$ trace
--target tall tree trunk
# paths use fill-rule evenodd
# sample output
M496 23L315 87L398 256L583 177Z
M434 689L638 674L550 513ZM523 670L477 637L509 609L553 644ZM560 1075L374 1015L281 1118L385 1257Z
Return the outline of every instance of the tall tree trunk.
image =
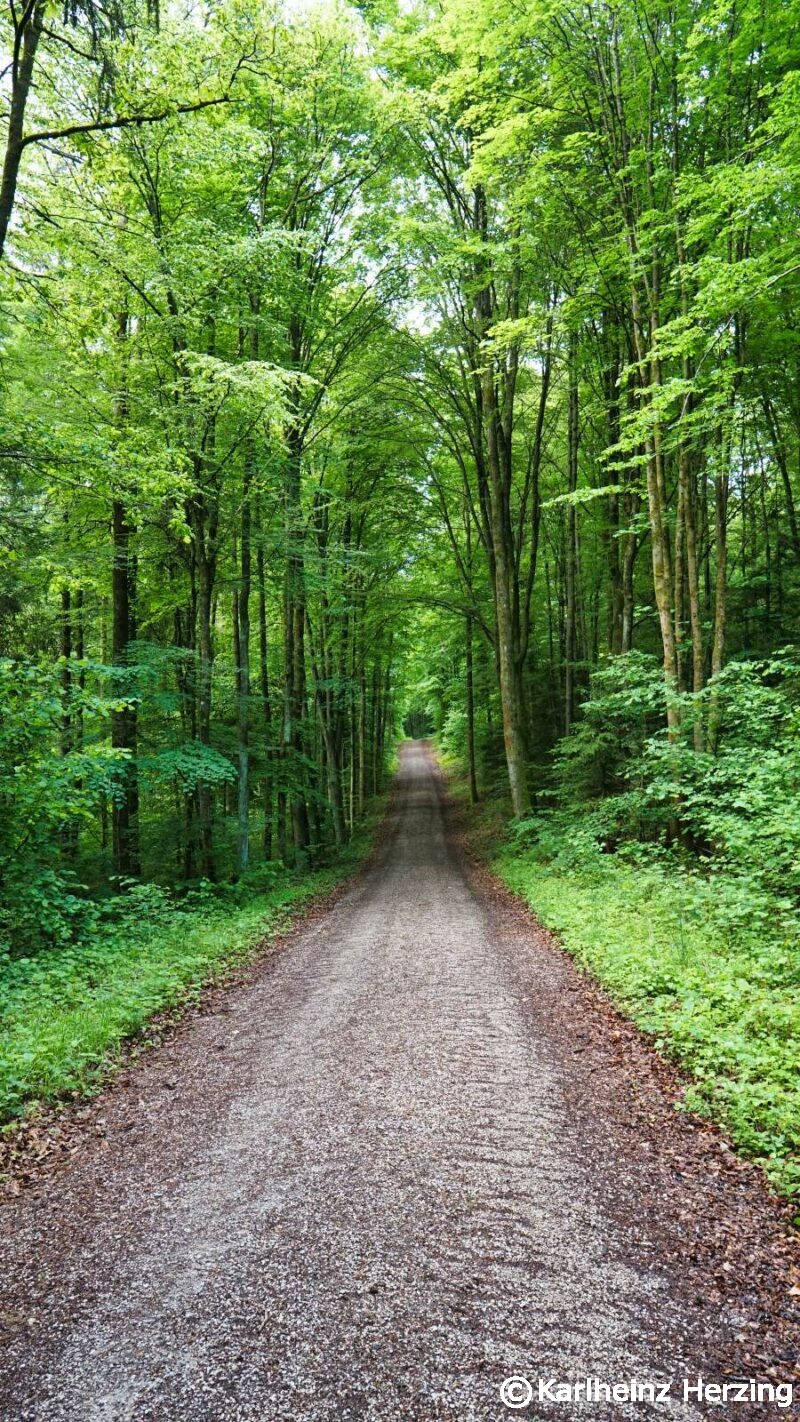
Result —
M468 614L465 619L466 702L468 766L471 803L476 804L479 799L477 782L475 736L474 691L473 630L473 618Z
M712 679L720 673L724 663L727 614L727 515L729 480L729 452L730 438L727 432L720 437L720 467L714 478L714 513L716 568L714 603L714 628L711 659L711 675ZM712 752L716 750L719 736L721 707L718 692L712 686L708 720L708 747Z
M73 626L74 630L74 651L77 668L78 701L74 713L74 727L72 735L73 749L80 753L84 748L84 716L83 701L86 685L86 669L84 664L85 650L84 591L79 588L75 593L73 608L74 612ZM76 819L71 826L70 843L70 851L73 857L77 856L79 845L79 823ZM75 785L78 790L82 789L83 782L79 778Z
M793 551L796 559L800 560L800 533L796 510L796 505L785 444L780 431L774 405L765 393L762 397L762 405L773 449L783 485L787 516L791 537Z
M686 429L689 424L694 401L691 392L695 371L691 356L687 353L682 358L682 375L687 392L681 419L681 435L678 453L679 506L682 512L690 634L692 645L692 689L696 699L704 684L704 659L697 542L697 499L693 452ZM688 318L690 306L687 270L681 221L677 209L675 213L676 233L676 249L679 262L682 316ZM695 750L701 753L705 737L700 704L696 700L694 709L693 740ZM676 90L674 106L676 129L678 122L678 103ZM677 177L680 153L676 150L674 162Z
M346 838L345 821L342 797L341 728L337 690L333 685L333 669L328 642L329 629L325 626L328 613L327 599L323 595L323 605L319 633L319 643L315 644L314 630L307 610L306 622L319 725L321 732L326 796L330 810L336 847L342 847Z
M211 718L214 654L213 627L213 591L215 575L215 556L205 546L204 532L201 528L198 543L198 603L197 607L198 629L198 739L203 746L211 747ZM197 800L199 814L202 874L209 879L215 879L215 866L213 842L213 799L210 785L203 781L199 786Z
M679 450L679 480L683 487L684 520L686 553L686 575L688 598L689 624L692 647L692 690L696 694L702 690L704 682L703 636L700 597L696 526L696 485L691 452L683 443ZM703 749L703 725L699 707L695 707L693 737L695 749L699 752Z
M60 593L59 639L61 706L59 746L62 757L66 757L73 748L72 687L72 603L70 588L64 585Z
M327 797L331 812L336 847L342 847L347 839L342 793L341 760L341 748L336 729L324 710L322 694L318 690L317 697L325 756L326 784Z
M3 254L14 206L19 171L24 144L24 124L26 107L32 84L36 54L43 30L46 10L46 0L35 0L31 3L22 2L18 21L12 7L13 33L10 72L10 91L6 145L0 189L0 259Z
M500 444L502 436L499 428L500 416L497 407L492 362L488 360L482 381L483 408L486 422L487 461L489 478L491 531L494 560L494 597L497 634L497 656L505 751L513 811L516 817L523 815L531 808L527 766L526 726L519 659L519 626L515 614L518 604L514 586L515 570Z
M79 588L76 592L75 599L75 654L78 664L78 686L81 693L85 692L86 680L86 669L84 665L85 644L84 597L83 590ZM82 749L84 734L83 705L81 700L76 711L76 725L75 744L77 749Z
M66 759L75 748L75 725L73 701L74 678L73 671L73 609L72 596L69 587L63 586L60 596L59 638L61 705L59 740L60 755ZM60 836L62 853L66 859L73 860L77 850L77 824L73 821L64 823Z
M577 565L577 508L571 499L567 506L567 526L565 572L566 594L565 621L565 673L564 732L569 735L574 715L574 678L576 649ZM571 332L568 356L568 494L573 495L577 488L578 458L578 391L577 368L577 338Z
M530 796L526 758L525 720L518 674L515 662L516 651L513 624L511 572L500 529L495 527L496 540L495 547L496 568L495 595L501 705L505 751L513 811L515 816L523 816L530 809Z
M139 805L138 770L136 760L138 740L137 709L129 688L125 688L123 705L111 714L111 747L124 755L112 811L112 840L115 871L120 878L135 878L141 874L138 825ZM131 550L131 529L123 500L115 500L112 507L112 534L113 556L112 583L112 659L115 666L124 667L128 658L130 645L135 636L135 564Z
M112 810L112 843L115 872L120 878L137 878L141 872L139 837L139 790L137 761L138 737L138 719L136 705L128 687L124 704L111 715L111 744L123 757ZM135 636L136 561L131 545L132 535L126 504L122 498L116 498L112 505L112 662L120 668L128 659L129 647ZM120 349L120 385L115 412L118 426L123 430L128 417L127 375L129 320L127 310L122 309L117 317L117 338Z
M664 673L667 691L667 723L671 734L676 734L680 724L679 711L673 695L678 687L677 651L673 619L671 561L667 515L663 492L663 472L661 465L660 433L657 429L648 437L647 462L647 485L651 540L653 581L657 609L662 640Z
M678 492L675 522L673 570L673 597L677 681L678 691L684 691L685 626L684 596L686 577L686 558L685 554L686 534L686 489L680 474L679 466Z
M263 836L263 849L265 858L270 861L272 854L272 812L273 778L272 774L273 752L272 740L273 734L268 657L267 607L263 542L259 539L257 552L259 650L259 682L264 735L265 774L263 780L264 819Z
M670 735L675 736L679 729L680 715L675 696L678 686L677 654L672 601L672 568L660 424L655 419L646 439L646 477L654 591L662 642L664 675L666 688L666 717ZM635 278L632 283L632 315L641 390L642 403L646 406L653 402L646 382L657 388L661 385L661 370L659 361L646 346L645 331L649 323L651 343L657 335L655 316L646 324L642 310L637 283Z
M189 544L187 558L190 586L190 593L184 607L176 606L174 616L174 645L185 653L176 660L176 682L180 700L180 713L182 734L188 740L197 740L196 641L197 637L196 558L193 544ZM194 877L196 870L195 822L196 816L196 794L183 791L182 802L184 825L183 830L182 877L187 880Z
M614 492L608 494L607 513L607 553L609 584L607 645L611 655L618 655L622 649L622 633L624 604L620 528L620 493ZM620 433L619 380L620 366L619 335L614 312L605 312L603 320L604 354L604 395L607 449L615 449L619 442Z
M523 650L521 646L520 594L514 550L514 536L510 510L514 395L517 366L517 350L513 347L500 375L504 392L503 411L498 407L496 359L485 347L481 354L482 367L478 383L479 412L485 446L487 487L483 499L487 503L496 632L496 650L505 752L513 814L522 817L530 808L530 793L528 777L526 719L522 679ZM494 316L493 289L482 259L477 274L482 282L476 298L476 316L481 343L487 341ZM474 196L474 229L485 241L488 229L485 193L477 186ZM509 310L513 315L515 298L513 294Z
M306 861L310 840L310 832L304 782L304 735L303 720L305 705L305 608L303 534L301 499L301 467L302 449L298 427L294 425L289 429L286 489L286 534L287 546L285 586L284 646L285 650L284 753L290 769L291 781L290 806L295 862L301 867Z
M362 602L360 610L359 625L358 672L358 701L357 724L358 758L358 788L357 811L359 819L363 818L365 808L366 790L366 733L367 709L365 629L364 607Z
M621 586L622 598L622 608L620 650L623 654L631 651L633 647L635 592L635 565L640 546L640 537L634 529L633 525L640 508L640 495L633 488L627 487L623 496L624 517L628 528L623 545ZM628 380L626 398L628 414L633 415L636 405L636 391L632 381ZM633 358L633 351L629 349L629 359Z
M635 564L639 546L638 536L632 531L626 535L622 563L622 613L620 635L620 651L624 654L633 649L634 608L635 603L634 590Z
M237 855L239 871L244 873L249 862L250 699L250 601L252 577L251 528L252 524L251 493L255 453L252 443L248 441L245 453L242 498L240 575L238 595L235 601L238 626L238 656L236 674L237 706L238 793L237 812Z
M349 829L351 836L355 829L357 813L356 809L359 791L358 773L359 769L357 737L355 688L356 676L356 648L357 638L356 609L354 605L350 617L352 624L348 647L349 664L348 669L347 713L350 730L350 756Z

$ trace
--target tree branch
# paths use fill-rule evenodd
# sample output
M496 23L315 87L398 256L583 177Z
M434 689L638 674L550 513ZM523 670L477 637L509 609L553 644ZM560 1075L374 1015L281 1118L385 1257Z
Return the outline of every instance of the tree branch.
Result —
M110 119L87 123L76 124L59 129L39 131L27 135L21 140L20 148L23 149L32 144L86 134L161 122L175 114L191 113L214 106L230 102L230 95L226 94L219 97L164 109L154 114L139 114L127 116L116 116Z

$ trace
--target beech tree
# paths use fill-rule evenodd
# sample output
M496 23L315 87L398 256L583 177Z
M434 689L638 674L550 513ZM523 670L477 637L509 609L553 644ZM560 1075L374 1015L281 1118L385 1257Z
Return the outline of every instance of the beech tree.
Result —
M8 16L2 290L0 645L15 706L30 687L61 813L34 850L63 895L70 875L93 892L154 878L184 883L251 878L278 862L301 869L349 841L379 787L400 727L434 731L464 760L472 798L503 788L518 818L554 790L554 765L584 753L597 688L619 685L660 747L668 836L685 837L684 769L725 755L730 662L768 656L796 638L799 457L797 6L538 0L307 9L229 1L209 9L11 7ZM659 661L654 704L642 690L642 657Z

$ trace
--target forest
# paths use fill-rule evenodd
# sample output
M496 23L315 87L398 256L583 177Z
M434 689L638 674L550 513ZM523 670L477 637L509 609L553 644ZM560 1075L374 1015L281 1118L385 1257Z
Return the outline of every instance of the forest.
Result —
M800 1191L800 1006L800 5L749 0L368 0L361 5L265 0L9 0L3 11L3 171L0 186L0 804L0 1111L11 1120L34 1102L86 1087L108 1051L363 856L381 811L400 737L434 737L460 807L497 870L692 1080L686 1103L719 1119L785 1194Z

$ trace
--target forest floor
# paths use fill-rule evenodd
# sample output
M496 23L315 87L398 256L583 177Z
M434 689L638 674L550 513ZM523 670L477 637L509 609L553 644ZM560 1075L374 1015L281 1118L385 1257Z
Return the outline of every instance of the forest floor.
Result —
M684 1403L681 1379L797 1379L797 1256L782 1207L712 1127L674 1111L675 1080L645 1041L510 894L468 855L429 750L416 742L406 746L381 852L329 911L291 933L276 952L125 1071L85 1111L80 1146L4 1205L0 1233L0 1416L34 1422L146 1419L217 1422L440 1419L463 1422L510 1417L498 1389L511 1373L535 1379L674 1380L662 1404L538 1401L524 1414L543 1418L783 1416L776 1403Z

